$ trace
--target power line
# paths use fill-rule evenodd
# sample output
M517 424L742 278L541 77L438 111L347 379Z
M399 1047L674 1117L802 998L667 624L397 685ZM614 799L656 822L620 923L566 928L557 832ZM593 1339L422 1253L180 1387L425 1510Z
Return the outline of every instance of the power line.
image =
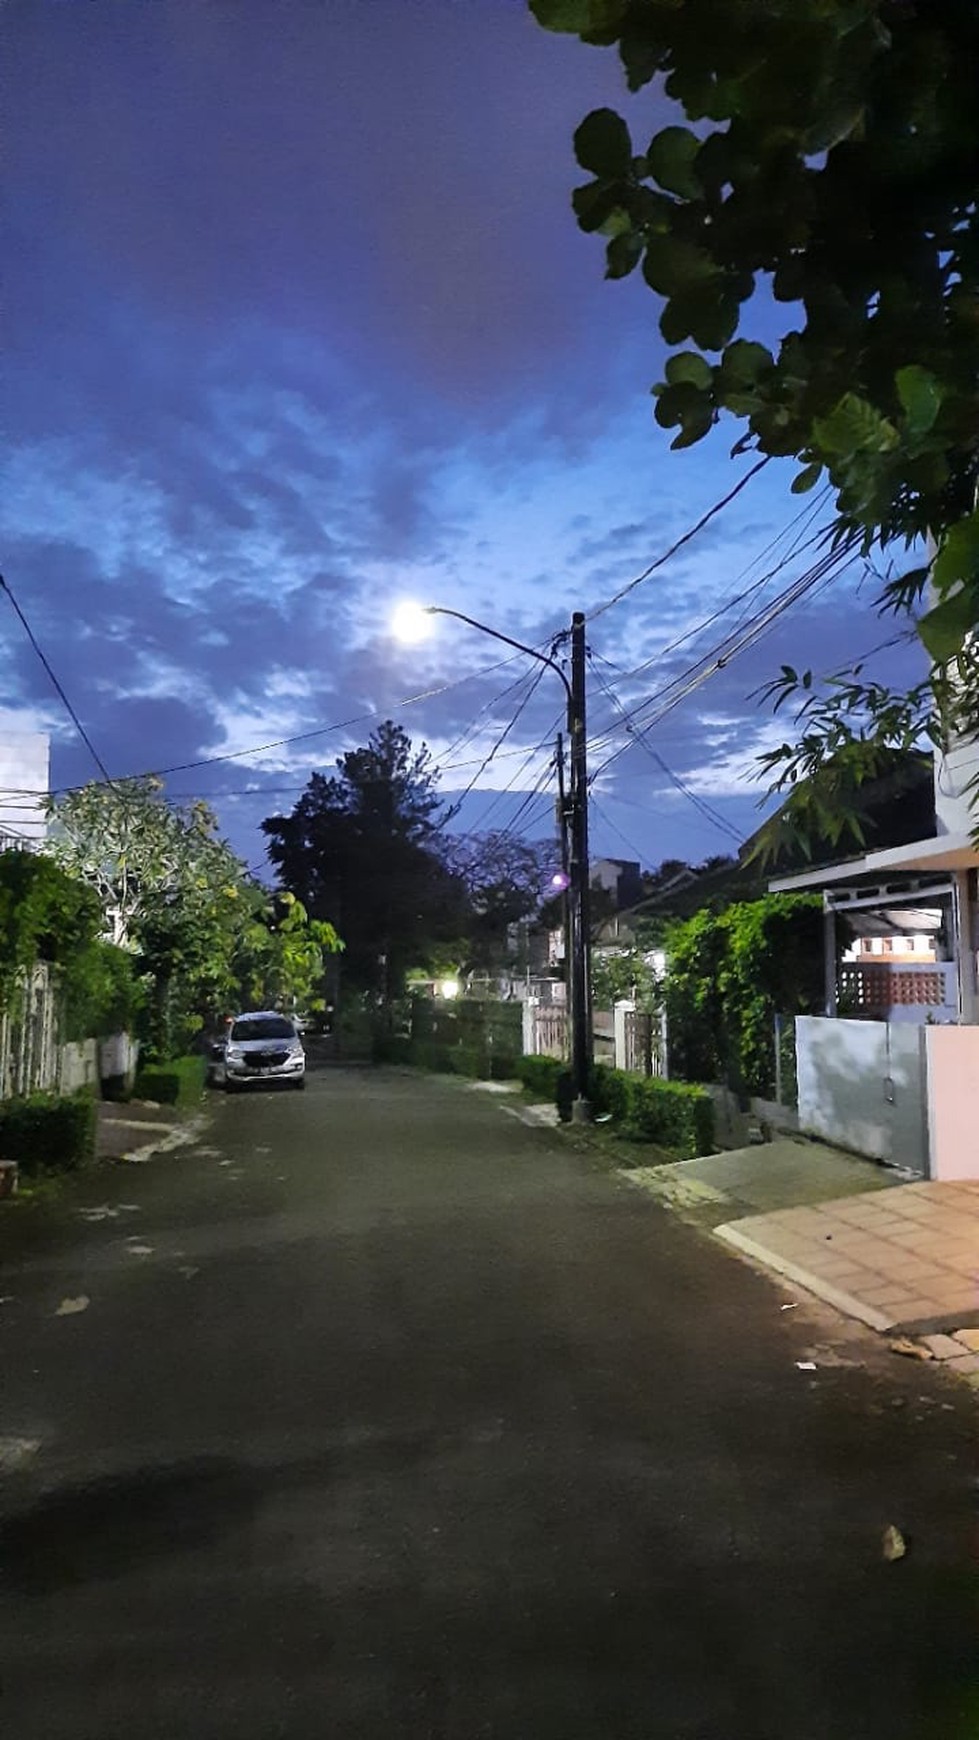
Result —
M588 620L592 620L620 602L674 556L736 498L747 485L769 462L769 457L765 456L754 465L734 486L728 493L703 514L697 522L683 534L642 572L606 601L587 613Z
M713 822L716 827L740 846L741 836L731 823L688 786L680 776L673 771L659 752L648 741L642 728L630 720L621 702L602 677L596 670L595 675L604 692L622 714L629 734L644 748L650 757L677 790L691 802L705 818Z
M527 692L483 759L475 773L450 810L447 820L451 819L458 814L464 801L471 793L487 767L491 764L506 738L517 723L536 692L544 676L546 667L541 664L533 675Z
M656 723L733 658L753 645L771 628L782 614L807 593L835 580L850 563L857 538L830 552L751 618L742 633L729 635L697 660L684 672L644 699L624 717L630 724L658 702L662 702L659 709L642 721L647 728ZM596 778L631 745L627 742L614 751L590 777ZM601 748L612 740L612 733L607 731L594 741L593 748Z
M25 615L4 576L0 573L0 588L6 593L15 612L22 625L31 645L68 713L80 737L90 753L104 780L111 784L111 777L63 687L38 641Z
M645 856L611 819L603 808L590 795L589 804L591 810L622 842L634 856L641 866Z

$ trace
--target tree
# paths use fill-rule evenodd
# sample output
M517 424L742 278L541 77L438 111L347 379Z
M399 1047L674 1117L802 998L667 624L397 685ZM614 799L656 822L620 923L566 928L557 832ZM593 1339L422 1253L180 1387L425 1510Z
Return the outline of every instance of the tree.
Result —
M675 105L679 116L636 150L624 119L608 108L590 113L575 132L576 159L592 178L572 195L579 226L606 237L607 277L620 279L637 269L662 303L660 331L672 351L655 391L657 420L683 449L704 437L726 412L748 425L733 451L800 459L797 493L826 478L836 495L835 539L869 555L893 545L918 551L913 567L885 575L880 607L913 618L935 668L930 679L907 695L882 693L857 670L841 674L816 706L809 672L783 684L782 700L796 699L807 745L787 744L768 761L779 785L806 783L817 802L840 765L857 780L880 771L880 755L926 735L938 743L975 721L979 667L969 636L979 624L979 227L976 192L979 175L979 10L972 0L682 0L530 0L539 22L597 45L617 45L631 91L652 84ZM793 313L775 353L745 333L758 283Z
M659 981L644 952L639 947L595 950L591 957L591 986L593 1007L605 1010L613 1008L616 1002L625 999L635 1000L640 1009L648 1011L657 1008L661 1000Z
M45 848L63 868L97 894L107 931L132 951L149 986L148 1036L155 1051L166 1056L185 1046L194 1033L230 1006L240 1007L256 984L256 962L263 959L268 982L274 957L277 994L287 1001L308 998L310 973L322 972L322 954L341 946L332 926L307 927L304 913L292 919L288 945L282 915L225 841L218 837L216 819L206 804L196 803L184 808L165 802L160 781L151 778L90 785L47 803L52 829Z
M450 846L449 863L466 888L469 910L465 916L464 959L468 970L497 970L513 958L510 940L513 927L540 916L554 865L554 847L545 843L527 843L507 833L499 831L462 837Z
M296 895L315 918L331 917L341 928L345 940L344 974L352 986L388 1003L401 989L407 969L422 963L435 945L460 935L466 917L466 893L461 877L450 868L449 851L440 832L441 805L436 790L438 775L426 746L415 752L405 731L388 720L373 733L367 746L341 755L332 778L315 772L290 815L269 817L261 824L270 842L267 852L284 886Z

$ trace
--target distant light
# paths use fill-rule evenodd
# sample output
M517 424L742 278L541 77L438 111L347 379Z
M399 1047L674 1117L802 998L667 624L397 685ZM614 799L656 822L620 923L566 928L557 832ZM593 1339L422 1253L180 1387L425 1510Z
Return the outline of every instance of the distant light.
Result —
M458 980L454 978L443 980L440 985L440 991L443 998L450 1000L455 999L459 995L461 987Z
M570 884L570 877L565 871L557 871L551 877L549 881L549 887L556 892L561 892L567 889Z
M431 612L415 601L406 600L401 602L395 609L392 619L392 630L396 638L404 644L413 645L421 643L431 635L433 625Z

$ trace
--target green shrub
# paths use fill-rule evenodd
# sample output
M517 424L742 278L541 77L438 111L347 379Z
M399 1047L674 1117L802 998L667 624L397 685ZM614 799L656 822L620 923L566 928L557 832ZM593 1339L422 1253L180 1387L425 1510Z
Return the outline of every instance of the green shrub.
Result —
M0 1158L16 1161L25 1176L44 1170L66 1170L75 1168L91 1160L95 1154L96 1107L92 1093L83 1090L76 1094L63 1096L46 1093L37 1093L0 1103Z
M206 1064L202 1056L187 1056L140 1069L136 1076L133 1091L133 1098L178 1106L188 1106L199 1102L203 1093Z
M493 1051L490 1056L489 1078L493 1080L512 1081L517 1078L517 1066L518 1060L515 1054L499 1051Z
M670 1150L682 1158L693 1158L712 1152L714 1145L714 1104L710 1093L703 1087L682 1082L628 1075L623 1072L620 1079L626 1083L626 1111L621 1133L639 1140L652 1142Z
M392 1034L376 1035L373 1045L373 1061L378 1064L411 1064L413 1060L412 1053L413 1049L411 1040L405 1036Z
M564 1060L545 1055L522 1055L516 1061L516 1077L533 1097L557 1104L558 1081L563 1074L567 1074L567 1065Z
M589 1095L594 1116L610 1115L617 1122L624 1122L628 1115L629 1089L631 1079L628 1075L609 1066L600 1064L593 1067L589 1087Z

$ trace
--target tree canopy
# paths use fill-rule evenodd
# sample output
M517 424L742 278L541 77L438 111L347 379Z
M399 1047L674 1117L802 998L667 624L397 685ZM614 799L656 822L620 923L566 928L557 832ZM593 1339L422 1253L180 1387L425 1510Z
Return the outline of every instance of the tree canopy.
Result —
M329 916L342 930L345 942L344 977L353 986L387 1001L400 990L407 970L423 961L434 946L461 934L466 906L464 884L447 863L447 848L440 832L441 804L436 790L438 775L426 746L415 752L407 733L387 720L371 736L368 744L340 756L333 776L315 773L289 816L271 816L261 824L269 841L268 854L283 883L317 918Z
M95 896L104 930L132 951L138 970L149 985L148 1038L162 1055L181 1048L196 1030L229 1009L258 1001L308 1005L320 991L324 955L342 947L332 924L309 921L301 902L271 898L217 832L216 818L205 803L182 807L165 801L159 780L143 778L90 785L48 802L51 831L44 850Z
M606 240L607 277L619 280L637 269L661 303L659 328L671 351L656 393L656 417L681 449L701 440L726 412L747 425L734 449L801 461L793 489L804 493L824 478L836 495L836 536L867 552L894 544L916 553L882 582L881 607L915 617L936 676L909 697L878 694L859 671L839 674L821 747L809 686L790 685L814 753L804 765L788 745L774 765L782 784L818 774L832 756L842 757L849 775L878 771L877 751L930 735L936 742L975 722L979 676L969 636L979 621L979 220L979 8L970 0L682 0L530 0L538 21L597 46L617 45L630 91L652 85L659 116L666 96L677 116L636 143L624 119L609 108L588 115L575 132L575 156L591 178L572 195L579 226ZM769 298L785 308L785 331L774 352L750 334L752 318Z
M416 751L404 730L387 720L371 736L367 745L340 756L333 776L315 772L290 815L269 817L261 824L269 840L268 855L282 882L316 915L330 915L344 935L343 978L348 985L385 1003L401 991L408 971L444 967L448 959L466 969L490 969L506 964L509 927L538 914L553 851L501 832L453 837L446 832L446 817L438 791L439 774L425 745Z

